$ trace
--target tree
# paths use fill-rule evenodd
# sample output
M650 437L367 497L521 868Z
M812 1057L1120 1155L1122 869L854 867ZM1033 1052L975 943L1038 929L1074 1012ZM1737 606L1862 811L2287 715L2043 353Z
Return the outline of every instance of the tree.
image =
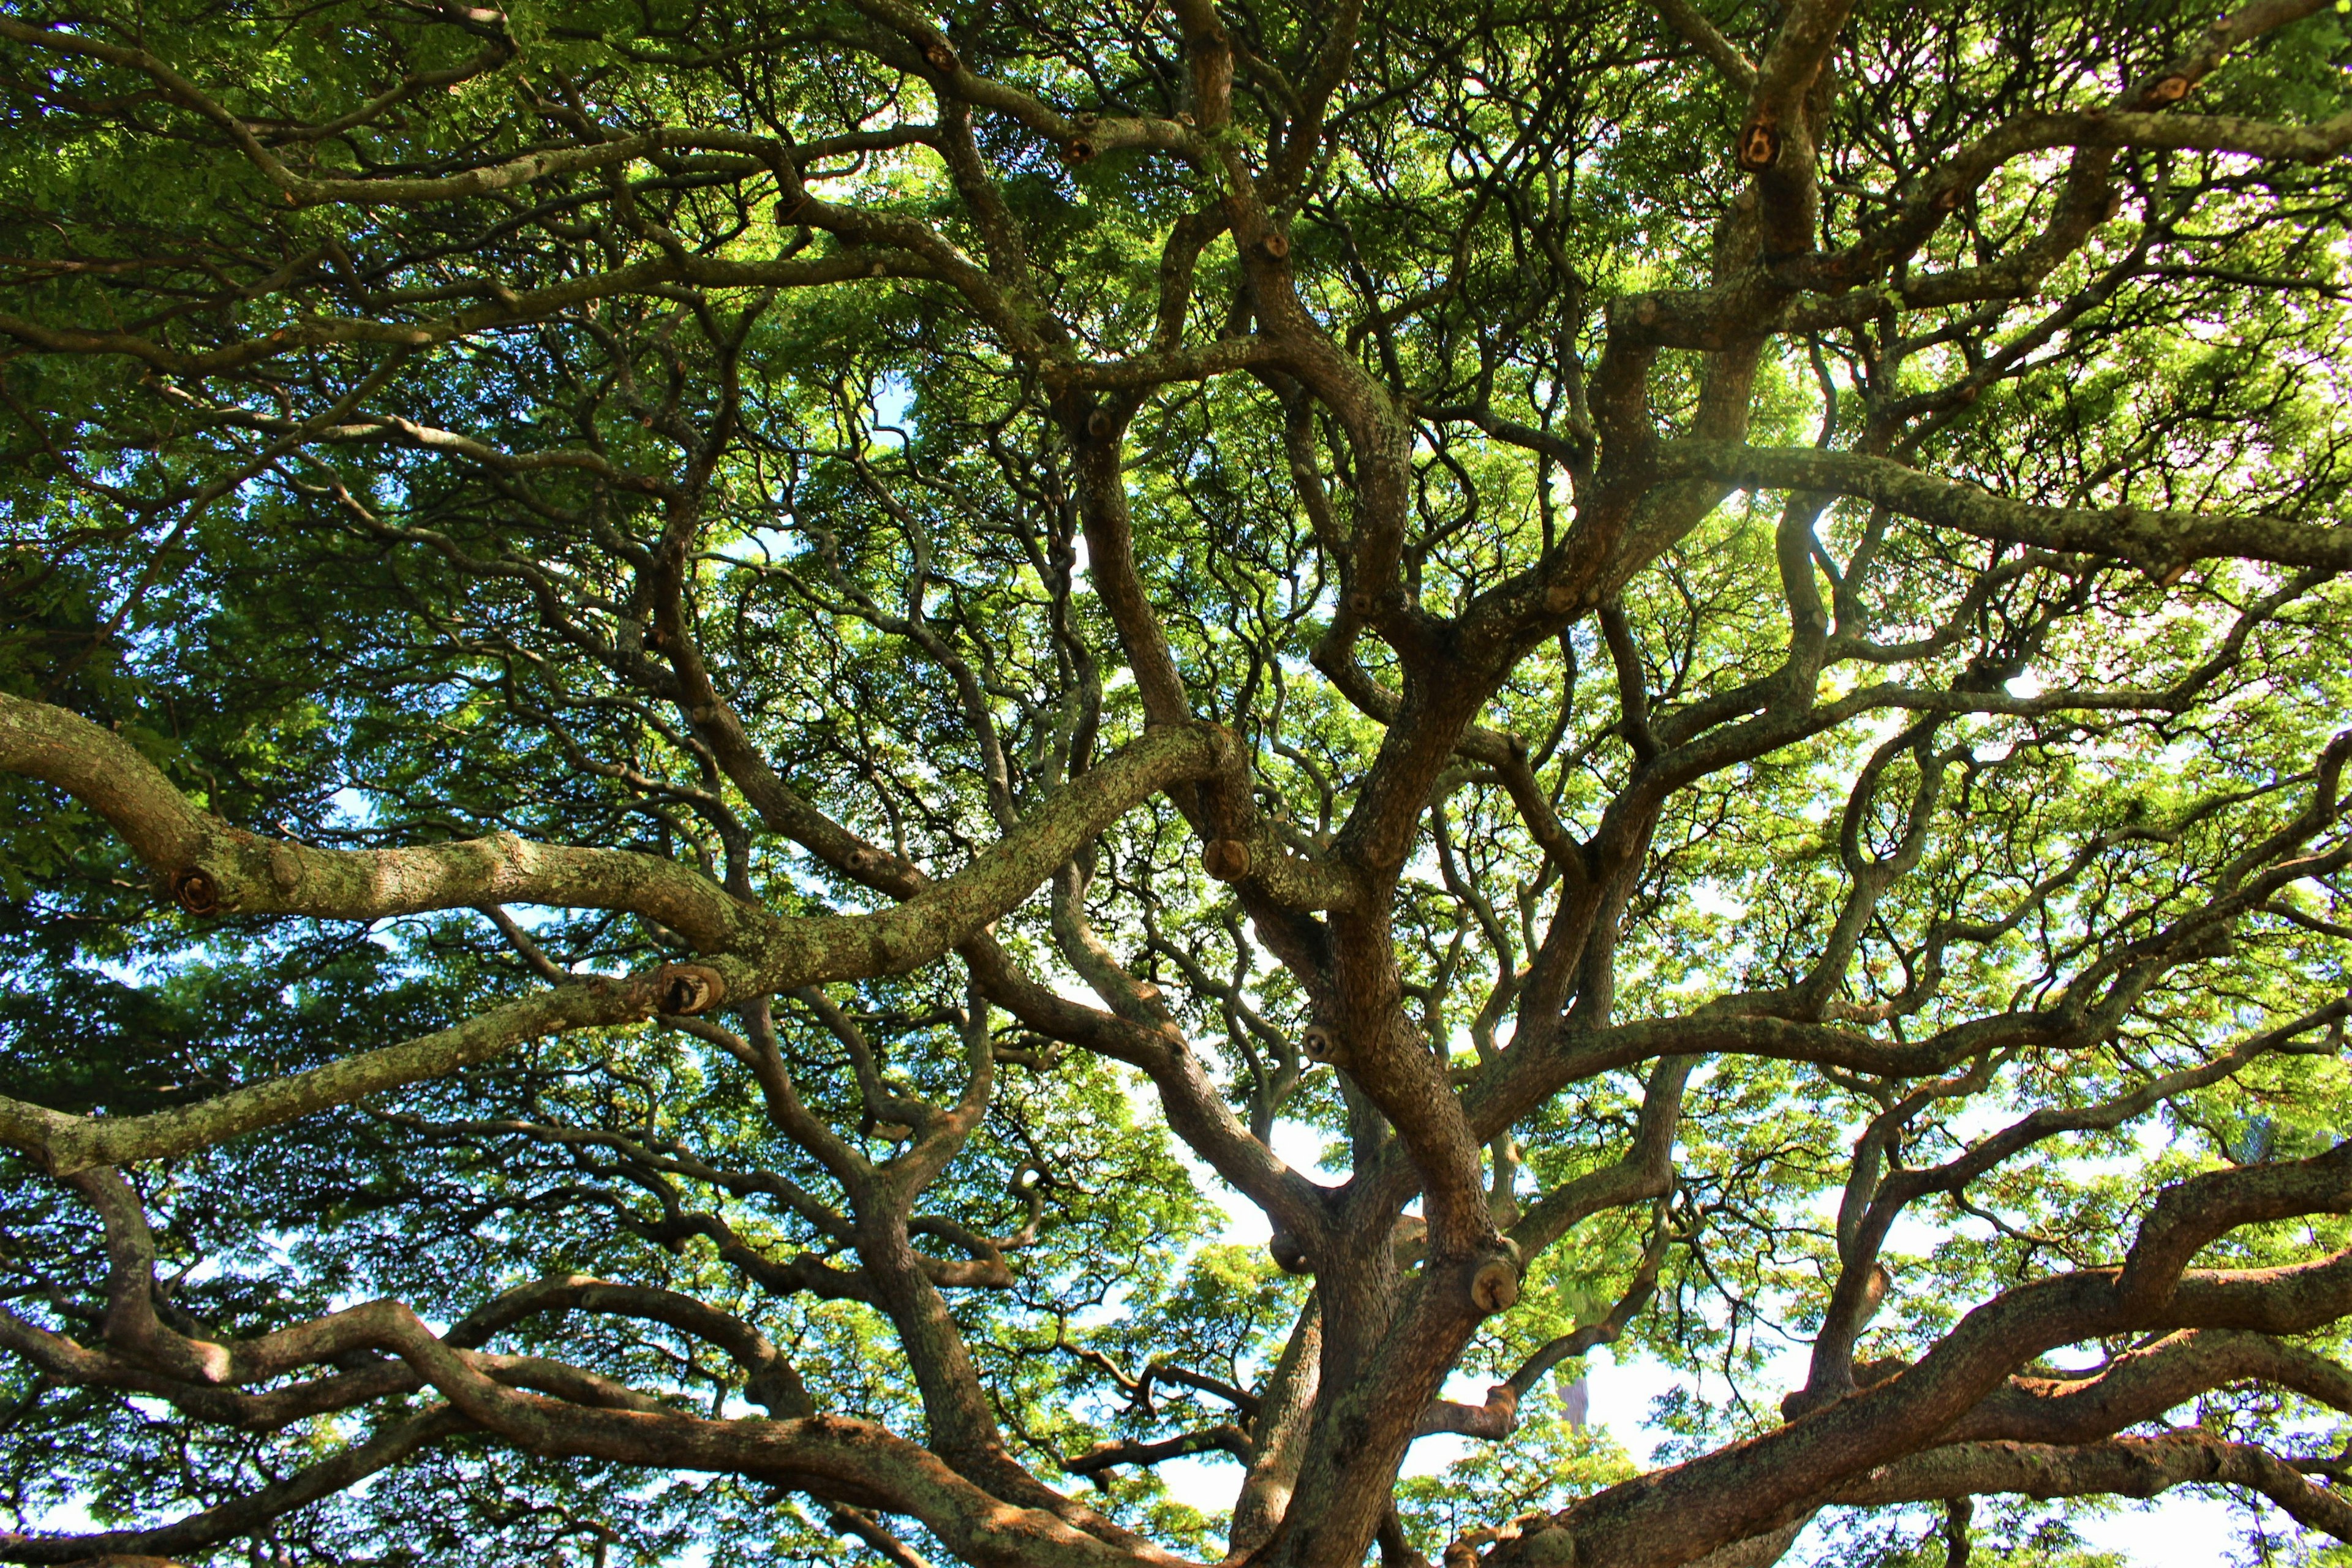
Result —
M1351 0L779 4L27 0L4 13L6 488L0 738L5 817L5 1561L920 1561L1078 1564L1769 1563L1821 1510L1861 1510L1888 1559L1967 1561L1972 1510L2220 1483L2352 1542L2335 1413L2352 1410L2352 1145L2342 1142L2352 691L2347 25L2321 0L2200 7ZM1671 1405L1675 1464L1649 1470L1559 1419L1546 1381L1610 1341L1717 1377ZM1207 1455L1231 1485L1223 1516L1178 1503L1158 1468ZM1469 1438L1454 1472L1399 1482L1412 1442ZM1272 1236L1232 1242L1212 1177Z

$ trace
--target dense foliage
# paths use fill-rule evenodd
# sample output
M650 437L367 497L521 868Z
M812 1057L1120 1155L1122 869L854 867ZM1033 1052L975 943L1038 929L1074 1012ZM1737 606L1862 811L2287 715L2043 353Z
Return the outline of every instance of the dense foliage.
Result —
M1973 0L1171 0L1165 5L1027 0L11 0L0 8L0 1562L1104 1563L1767 1565L1792 1551L1858 1563L2074 1563L2067 1502L2217 1484L2343 1550L2352 1155L2344 1118L2352 687L2352 19L2321 0L2210 9ZM1681 1373L1656 1469L1567 1415L1580 1356L1607 1343Z

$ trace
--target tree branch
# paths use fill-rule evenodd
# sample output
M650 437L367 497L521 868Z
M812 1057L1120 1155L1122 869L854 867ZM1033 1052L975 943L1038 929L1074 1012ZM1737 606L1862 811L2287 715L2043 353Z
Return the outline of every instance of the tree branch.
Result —
M1938 479L1887 458L1806 448L1759 448L1694 442L1671 444L1662 450L1662 468L1668 473L1705 474L1742 488L1820 490L1862 498L1898 514L1948 526L1986 541L2129 561L2160 580L2200 558L2234 557L2338 572L2352 570L2352 528L2314 526L2261 515L2224 517L2124 506L2110 508L2047 508L2000 498L1976 486Z

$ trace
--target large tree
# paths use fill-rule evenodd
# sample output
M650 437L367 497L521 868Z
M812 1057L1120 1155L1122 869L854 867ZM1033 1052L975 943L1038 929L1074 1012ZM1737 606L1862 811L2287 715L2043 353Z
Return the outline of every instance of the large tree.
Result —
M1971 1498L2132 1496L2218 1482L2352 1542L2335 1412L2352 1411L2352 1151L2344 1117L2352 686L2352 109L2345 8L1836 0L14 0L0 10L0 421L5 419L0 1238L0 1561L958 1561L1013 1565L1770 1563L1811 1519L1847 1520L1849 1554L1968 1556ZM1706 1378L1664 1408L1675 1464L1646 1472L1563 1418L1555 1389L1605 1342ZM1179 1504L1156 1466L1226 1477L1223 1513ZM1442 1433L1469 1457L1401 1482L1413 1441Z

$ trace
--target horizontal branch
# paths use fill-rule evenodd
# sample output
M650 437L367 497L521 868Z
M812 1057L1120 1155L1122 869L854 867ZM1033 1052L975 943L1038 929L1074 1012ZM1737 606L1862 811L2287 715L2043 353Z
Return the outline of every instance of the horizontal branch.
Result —
M2013 1377L1940 1436L1943 1442L2000 1439L2042 1443L2078 1443L2097 1440L2154 1418L2215 1387L2249 1379L2291 1390L2341 1411L2352 1412L2352 1372L2315 1352L2261 1333L2226 1329L2189 1329L2118 1355L2092 1376L2075 1378Z
M1975 485L1933 477L1887 458L1806 448L1757 448L1725 443L1677 442L1662 448L1660 468L1666 478L1708 477L1741 488L1830 492L1865 500L1900 515L1949 527L1987 541L2128 561L2161 580L2193 561L2230 556L2340 573L2352 568L2352 528L2315 526L2262 515L2220 516L2124 506L2106 508L2050 508L1999 497Z
M432 1333L408 1307L381 1300L332 1316L336 1340L346 1349L373 1349L398 1358L449 1401L449 1410L432 1419L478 1428L530 1453L749 1476L816 1496L915 1517L966 1562L991 1568L1190 1568L1170 1553L1118 1547L1089 1536L1042 1510L1009 1506L920 1447L870 1423L835 1417L717 1420L668 1412L613 1384L559 1389L597 1403L523 1394L505 1384L532 1382L529 1358L495 1358L462 1350ZM176 1550L215 1542L309 1500L265 1492L145 1536L130 1550ZM0 1560L58 1563L87 1559L89 1539L0 1536ZM333 1486L333 1461L282 1484L298 1485L315 1473L320 1496L361 1478L364 1469ZM347 1466L373 1456L355 1448Z
M1149 1467L1170 1459L1223 1450L1245 1465L1254 1460L1255 1450L1245 1433L1236 1424L1225 1423L1204 1429L1157 1440L1107 1440L1062 1463L1065 1471L1094 1478L1099 1485L1108 1485L1108 1472L1121 1466Z
M1964 195L1979 190L2004 163L2058 147L2109 153L2127 148L2167 149L2234 154L2268 162L2321 163L2352 149L2352 112L2302 125L2232 116L2185 114L2130 107L2023 114L1995 126L1914 184L1897 213L1840 254L1801 257L1774 268L1775 279L1791 286L1836 292L1876 277L1896 256L1907 254L1926 240L1959 205ZM1910 304L1934 306L1970 298L2016 293L2043 276L2054 257L2029 247L2011 257L1944 274L1921 274L1906 280L1901 290ZM2320 8L2315 0L2300 0L2287 7L2244 6L2236 17L2265 10L2310 12Z
M170 877L182 901L197 914L235 913L365 921L485 904L520 903L632 910L657 920L707 952L753 946L761 916L694 868L638 852L547 845L504 834L451 844L369 851L339 851L257 837L197 808L157 766L123 739L68 710L0 694L0 769L55 784L103 816L142 861Z
M0 38L51 53L89 59L147 75L170 98L223 130L266 179L293 205L341 205L365 206L441 203L505 193L552 176L614 167L675 151L724 152L740 155L756 166L792 171L830 156L923 143L931 137L930 127L905 126L833 136L802 145L712 127L661 126L629 135L530 152L442 176L382 175L315 179L296 173L265 145L248 124L149 50L0 16Z
M1279 344L1261 336L1222 338L1198 347L1138 354L1118 360L1053 363L1042 367L1044 377L1051 387L1103 391L1139 391L1182 382L1205 380L1244 370L1287 365L1287 355Z
M814 984L909 972L970 942L1030 896L1089 840L1153 793L1232 765L1233 736L1215 725L1159 726L1055 793L1024 822L953 876L927 885L899 906L872 913L784 918L733 897L696 869L637 852L546 845L506 835L425 847L347 852L255 837L199 809L152 763L120 737L66 710L0 694L0 769L54 784L98 810L194 912L362 920L512 902L632 910L679 931L703 951L703 961L614 979L587 976L420 1038L173 1110L121 1121L74 1117L0 1097L0 1136L58 1173L182 1154L243 1133L486 1061L530 1037L707 1008Z
M472 1311L444 1336L452 1345L477 1346L499 1330L535 1314L577 1311L630 1317L662 1324L723 1349L746 1375L745 1395L780 1416L808 1415L814 1408L796 1369L778 1347L751 1324L690 1296L657 1288L625 1284L578 1275L547 1277L505 1293Z
M2042 1500L2090 1495L2150 1498L2182 1484L2225 1484L2252 1489L2275 1502L2299 1522L2352 1542L2352 1503L2309 1480L2293 1466L2256 1446L2232 1442L2201 1430L2187 1429L2146 1438L2127 1437L2074 1447L2009 1442L1968 1443L1935 1449L1874 1470L1832 1495L1830 1502L1852 1506L1873 1506L2011 1492Z
M365 920L501 902L635 910L678 931L704 951L753 958L759 970L752 994L902 971L943 955L1018 905L1091 838L1158 789L1206 777L1223 762L1231 735L1206 725L1158 727L1055 793L1028 820L960 871L887 912L809 918L776 917L734 898L695 868L633 851L549 846L506 835L432 847L368 851L329 850L248 835L196 808L157 767L118 736L66 710L0 694L0 769L55 784L100 812L145 863L167 873L192 911Z
M633 1022L654 1015L661 1002L659 971L620 981L591 978L501 1006L436 1033L226 1093L192 1105L131 1118L87 1118L0 1096L0 1140L26 1152L53 1175L164 1159L215 1145L230 1139L488 1061L530 1039L587 1027Z
M681 283L710 289L794 289L877 278L936 279L941 270L931 261L895 248L856 246L812 258L735 260L678 253L530 289L508 291L497 302L444 315L399 320L316 314L262 336L204 350L181 350L158 338L121 330L54 326L0 312L0 333L45 354L126 355L176 376L192 379L225 374L302 350L352 344L422 349L505 328L535 324L604 299L656 291L663 286ZM614 481L629 488L645 488L645 482L622 477Z

